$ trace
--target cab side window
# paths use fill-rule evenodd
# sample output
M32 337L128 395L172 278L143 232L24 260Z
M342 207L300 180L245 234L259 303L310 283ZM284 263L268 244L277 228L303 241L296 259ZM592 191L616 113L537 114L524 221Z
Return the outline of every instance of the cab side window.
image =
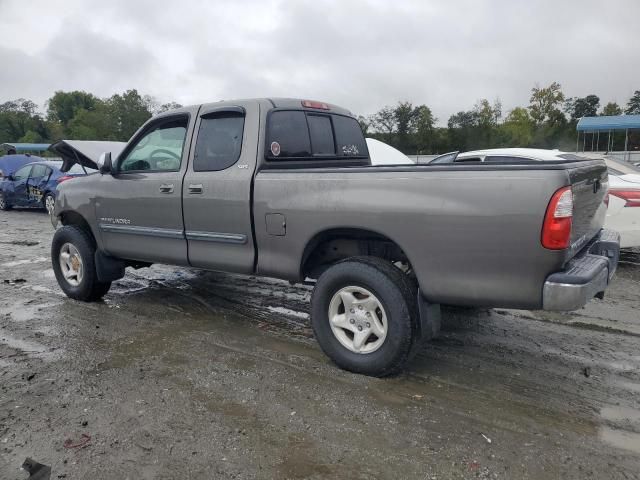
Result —
M180 168L188 121L186 117L162 122L153 127L143 135L120 161L118 171L122 173L133 172L149 172L178 171Z
M193 167L195 172L208 171L218 171L223 170L235 164L240 157L242 144L244 123L244 116L239 113L226 112L214 116L202 118L199 127L195 150Z

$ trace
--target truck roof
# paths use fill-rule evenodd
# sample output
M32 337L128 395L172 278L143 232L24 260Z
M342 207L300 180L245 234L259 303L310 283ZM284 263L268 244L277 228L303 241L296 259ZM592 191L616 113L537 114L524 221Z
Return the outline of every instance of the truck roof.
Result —
M250 103L270 103L272 108L293 109L301 109L315 111L324 111L344 115L353 116L352 112L342 107L327 102L296 98L274 97L264 97L262 98L230 99L187 106L178 109L163 113L177 112L182 110L200 106L204 106L211 107L216 105L223 106L241 106ZM318 109L303 106L303 102L311 102L325 105L330 109Z

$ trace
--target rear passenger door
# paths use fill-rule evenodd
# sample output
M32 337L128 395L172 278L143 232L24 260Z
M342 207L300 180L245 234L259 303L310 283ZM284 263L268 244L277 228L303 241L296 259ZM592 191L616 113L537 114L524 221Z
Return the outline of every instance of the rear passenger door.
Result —
M31 206L38 206L42 205L42 201L44 194L44 189L52 171L47 165L37 164L32 166L33 167L29 177L27 189L28 193L28 201Z
M183 204L185 232L188 245L189 263L194 267L243 273L252 273L254 266L255 254L252 228L251 205L251 191L253 174L255 169L259 129L259 106L255 101L242 106L202 106L195 128L195 141L189 160L189 167L184 180Z

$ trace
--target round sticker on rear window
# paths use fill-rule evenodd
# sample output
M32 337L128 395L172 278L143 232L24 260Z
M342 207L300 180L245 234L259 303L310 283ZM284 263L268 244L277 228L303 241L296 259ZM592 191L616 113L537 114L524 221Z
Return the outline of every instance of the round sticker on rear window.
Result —
M272 155L277 157L278 156L280 155L281 151L281 147L279 143L274 141L274 142L271 143L270 148Z

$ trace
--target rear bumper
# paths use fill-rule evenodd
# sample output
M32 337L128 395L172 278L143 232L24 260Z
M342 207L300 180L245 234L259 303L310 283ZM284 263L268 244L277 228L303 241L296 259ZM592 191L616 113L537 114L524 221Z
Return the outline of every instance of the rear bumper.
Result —
M603 295L616 270L619 256L620 244L620 236L617 232L603 229L578 255L569 261L564 271L554 273L548 276L545 282L543 292L543 310L566 311L576 310L582 307L595 296Z

